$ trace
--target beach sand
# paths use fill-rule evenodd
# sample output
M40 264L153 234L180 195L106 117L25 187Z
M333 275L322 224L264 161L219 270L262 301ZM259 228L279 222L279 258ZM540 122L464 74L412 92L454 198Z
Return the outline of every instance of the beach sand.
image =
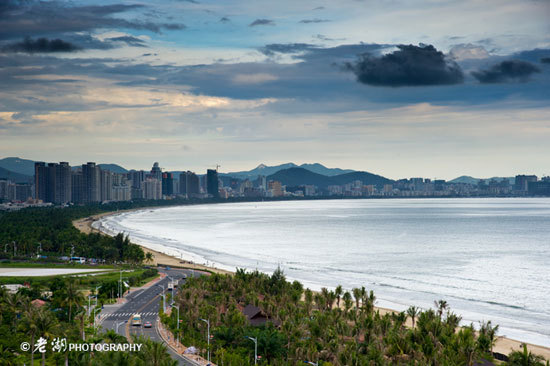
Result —
M166 265L174 267L182 267L208 271L216 273L227 274L232 274L232 272L216 268L188 262L184 262L177 258L157 251L142 247L145 253L151 252L154 256L152 265ZM126 210L128 211L108 212L73 221L73 225L82 232L87 233L100 232L92 227L92 223L107 215L112 215L134 210ZM497 340L495 345L493 351L506 355L515 350L521 351L523 342L500 336ZM550 348L526 343L530 352L543 356L546 360L550 360ZM396 312L395 310L377 307L381 314ZM410 319L407 319L407 325L412 326Z

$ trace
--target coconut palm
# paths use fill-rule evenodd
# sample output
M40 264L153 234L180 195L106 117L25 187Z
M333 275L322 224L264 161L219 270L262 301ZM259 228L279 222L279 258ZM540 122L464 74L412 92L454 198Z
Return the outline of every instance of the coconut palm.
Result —
M145 262L148 263L153 263L154 257L153 253L149 252L148 251L145 255Z
M23 330L24 330L25 334L29 335L31 339L31 345L35 345L35 338L39 330L38 327L38 309L32 307L26 311L20 325ZM34 365L34 352L31 352L31 365Z
M449 307L447 301L443 300L437 300L439 301L434 301L435 306L437 310L438 315L440 319L440 321L445 310L447 310Z
M37 329L37 335L48 340L49 340L55 336L59 327L57 320L51 312L46 310L43 308L37 311L36 325ZM45 353L42 353L42 366L46 365L45 364Z
M534 354L528 350L526 344L522 344L523 351L515 351L510 354L507 364L515 366L544 366L544 359L542 356Z
M82 305L84 301L84 297L79 290L75 281L71 280L65 284L64 298L62 304L69 307L69 314L68 312L69 319L70 323L72 319L72 312L73 306L78 307Z
M141 353L141 355L148 366L162 366L164 362L171 359L166 346L164 344L147 340L143 342L144 344Z
M410 306L407 310L407 314L411 319L412 323L412 327L413 329L415 328L415 324L416 318L419 314L420 313L420 309L414 306Z
M343 289L341 285L339 285L335 288L334 293L336 297L337 305L338 309L340 306L340 301L341 297L343 294Z
M23 296L21 294L17 293L12 293L14 294L7 294L4 299L5 306L7 310L13 313L13 329L17 328L16 327L17 318L17 314L19 311L19 306L23 300Z

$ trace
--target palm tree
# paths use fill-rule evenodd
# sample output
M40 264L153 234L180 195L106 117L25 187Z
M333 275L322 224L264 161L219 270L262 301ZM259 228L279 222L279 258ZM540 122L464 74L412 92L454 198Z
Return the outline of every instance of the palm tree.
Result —
M407 315L411 318L412 322L412 326L413 330L415 328L415 324L416 318L419 314L420 313L420 309L414 306L410 306L407 310Z
M171 358L168 352L166 345L158 342L155 342L148 340L144 342L143 349L141 353L142 356L147 365L152 366L161 366L166 360L170 360Z
M336 297L337 303L337 307L340 308L340 301L341 297L343 294L343 289L341 285L339 285L335 288L334 293Z
M19 311L19 306L23 300L23 296L19 293L12 293L14 294L9 294L5 297L4 301L8 310L13 313L14 317L13 322L13 329L16 329L17 314Z
M79 290L75 281L73 280L67 282L64 293L63 305L69 307L69 322L71 322L72 316L72 310L73 306L77 306L77 307L81 306L84 301L84 298L82 294Z
M542 356L531 353L527 348L527 344L522 344L523 348L523 351L514 351L509 354L508 365L519 366L544 366L544 359Z
M145 255L145 262L148 263L153 263L154 256L152 252L147 252Z
M15 357L15 353L13 350L6 347L2 345L0 345L0 366L15 366L19 363L16 363Z
M355 299L356 307L356 314L359 310L359 303L362 296L361 289L357 288L353 288L352 291L353 295Z
M434 301L435 306L437 310L440 321L442 318L442 316L445 310L447 310L449 307L448 302L444 300L440 300L438 301Z
M21 325L26 334L30 335L31 339L31 345L35 345L35 337L38 332L38 311L33 307L25 311L22 321ZM34 365L34 352L31 352L31 365Z
M53 313L42 308L42 309L38 310L37 313L36 325L37 329L37 335L39 335L47 340L51 339L55 335L59 325L56 318L54 317ZM42 353L42 366L46 365L45 364L45 353Z

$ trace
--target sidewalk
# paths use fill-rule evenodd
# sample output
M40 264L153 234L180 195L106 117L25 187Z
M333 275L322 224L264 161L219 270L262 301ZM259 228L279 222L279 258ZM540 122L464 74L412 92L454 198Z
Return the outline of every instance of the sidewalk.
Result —
M179 342L176 342L173 334L168 330L165 327L162 323L159 318L157 321L159 334L166 344L170 347L177 353L186 359L196 364L196 365L205 366L209 364L213 366L217 366L213 362L209 362L203 358L197 355L185 354L184 353L187 348Z

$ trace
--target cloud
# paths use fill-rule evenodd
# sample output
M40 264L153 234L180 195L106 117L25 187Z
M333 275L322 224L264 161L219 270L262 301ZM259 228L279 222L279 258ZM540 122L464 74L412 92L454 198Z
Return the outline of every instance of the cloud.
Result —
M324 6L320 6L318 7L317 7L311 10L323 10L326 8Z
M223 23L227 23L231 21L230 20L229 18L224 16L225 17L220 18L219 22Z
M147 46L143 40L139 38L131 36L118 36L120 37L115 37L107 38L104 40L111 42L123 42L130 46L137 47L147 47Z
M102 5L70 6L67 2L27 0L23 1L9 1L9 5L5 5L0 8L0 39L11 39L19 37L23 34L31 36L60 33L89 31L104 28L124 28L144 30L160 33L162 29L173 30L185 29L185 25L176 23L162 23L146 20L139 20L113 17L114 15L144 8L144 5L134 4L130 5L120 4Z
M544 57L540 59L540 62L543 63L550 63L550 57Z
M253 74L238 74L233 77L233 83L238 84L261 84L266 82L278 80L278 77L274 75L266 73L255 73Z
M275 25L275 23L273 20L265 19L257 19L248 25L251 27L263 25Z
M461 68L453 61L446 59L443 53L431 45L397 45L398 50L380 57L375 57L368 54L362 55L356 63L346 63L345 68L355 73L359 82L375 86L389 86L393 87L412 86L446 85L462 83L464 78Z
M1 49L10 52L37 53L73 52L81 50L81 48L71 43L64 41L60 39L54 39L50 40L46 38L39 38L35 40L31 39L30 37L26 37L23 41L15 43L9 44Z
M480 83L500 83L518 81L523 82L528 80L529 76L535 73L540 73L541 71L538 67L528 62L519 60L506 60L494 65L489 70L481 70L472 72L472 74Z
M309 51L317 47L311 44L303 43L289 43L287 44L268 44L258 50L266 56L271 56L277 53L286 54L296 53L300 52Z
M469 59L484 59L490 57L489 53L485 49L484 47L480 46L476 46L472 44L459 44L452 47L449 52L450 56L457 61Z
M321 19L315 18L313 19L308 19L300 20L299 23L307 24L314 23L319 23L330 22L330 20L326 19Z

